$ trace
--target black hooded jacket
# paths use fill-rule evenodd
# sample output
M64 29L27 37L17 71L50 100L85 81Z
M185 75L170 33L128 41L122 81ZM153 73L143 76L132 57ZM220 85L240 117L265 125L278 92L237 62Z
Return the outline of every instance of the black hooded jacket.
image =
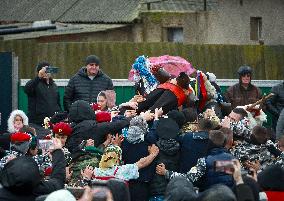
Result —
M179 170L180 150L180 145L176 140L172 139L167 139L169 140L163 139L159 139L158 143L157 141L157 145L159 148L159 153L156 159L156 164L164 163L166 167L166 169L177 172ZM165 177L157 174L155 174L150 184L150 188L151 194L152 196L159 195L164 195L168 182Z
M24 90L28 97L28 112L29 122L41 125L42 124L45 117L49 117L53 116L55 112L57 112L61 111L60 101L59 90L58 92L58 87L52 79L50 81L48 85L45 80L41 79L37 77L27 82L27 83L24 88Z
M22 156L15 159L7 163L1 173L1 183L3 187L0 190L0 201L19 201L17 200L26 201L33 201L38 196L48 194L52 192L63 188L64 186L66 174L65 171L66 164L63 152L62 150L56 150L52 152L52 164L53 168L52 173L48 181L41 180L40 172L36 163L32 157L26 156Z
M83 140L93 139L96 147L104 142L107 134L111 133L115 133L125 127L129 125L130 119L125 119L114 122L109 122L97 123L95 119L96 118L95 113L91 108L88 102L82 100L78 100L71 105L69 112L69 120L74 123L72 126L73 130L71 135L68 139L66 144L69 151L73 154L81 150L79 146Z
M65 110L68 111L72 103L78 100L84 100L90 103L97 102L97 95L98 95L100 91L107 90L112 90L113 88L113 84L111 78L109 77L100 70L93 80L91 80L88 76L86 71L86 67L82 67L69 81L67 86L65 89L64 99L63 101Z
M194 190L193 184L185 178L183 177L176 177L172 179L171 179L167 186L165 196L165 201L191 201L196 199L197 195Z

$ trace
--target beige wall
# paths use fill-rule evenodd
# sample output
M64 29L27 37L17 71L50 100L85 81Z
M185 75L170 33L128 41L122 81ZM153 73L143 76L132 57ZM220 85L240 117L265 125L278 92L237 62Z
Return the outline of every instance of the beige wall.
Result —
M206 44L259 44L258 41L254 41L250 40L250 17L262 17L262 37L264 44L271 45L275 45L284 44L284 0L243 0L243 5L241 6L239 0L219 0L219 8L217 12L212 11L207 14L199 13L199 31L203 30L204 34L201 34L202 38L197 42L203 42Z
M217 10L204 12L181 13L151 12L146 12L141 14L142 24L139 31L134 33L139 40L133 40L137 42L142 39L146 42L160 42L165 41L165 27L183 27L184 31L184 43L191 44L260 44L256 41L250 40L250 17L262 17L262 38L265 45L284 45L284 0L243 0L243 5L240 5L240 0L219 0L219 5Z

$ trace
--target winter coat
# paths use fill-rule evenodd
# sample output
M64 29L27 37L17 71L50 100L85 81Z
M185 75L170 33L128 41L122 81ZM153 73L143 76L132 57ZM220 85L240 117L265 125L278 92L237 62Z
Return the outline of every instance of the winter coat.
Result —
M206 173L203 178L202 183L200 187L202 189L207 189L211 186L215 184L219 184L220 183L226 185L231 188L232 188L234 184L234 180L232 176L232 175L227 174L222 172L216 172L214 169L214 162L218 160L230 160L234 159L234 156L229 153L226 148L214 148L210 150L208 155L205 159L206 165Z
M38 167L35 161L31 158L27 156L22 156L9 162L4 168L1 174L1 183L4 187L0 189L0 201L16 201L20 200L29 201L35 200L36 197L41 195L48 194L52 192L63 188L64 187L66 172L65 174L65 169L66 165L63 152L60 150L56 150L52 152L52 157L53 171L48 181L41 180L41 178ZM26 174L22 171L27 171Z
M167 188L165 196L165 201L189 201L194 200L197 196L197 195L194 190L192 183L185 178L183 177L176 177L172 179L171 180L168 185Z
M271 97L271 98L267 100L267 109L271 114L277 118L279 117L280 113L284 107L284 82L281 83L277 85L272 87L271 92L271 93L275 94L275 95Z
M181 145L180 169L180 173L185 173L189 171L192 167L196 165L198 159L206 156L207 152L208 142L209 135L208 137L208 132L204 131L201 131L197 132L191 132L187 133L182 137L180 141Z
M67 139L66 146L71 153L72 154L79 151L80 149L79 145L81 144L83 140L94 139L94 146L98 146L104 142L107 134L111 133L115 133L125 127L129 125L129 120L128 118L114 122L109 122L97 123L95 119L96 118L95 113L91 108L88 102L80 100L73 103L70 108L69 115L69 120L74 123L72 126L73 130L71 136Z
M176 173L179 169L180 151L180 145L176 140L172 139L167 140L161 139L158 140L157 145L159 148L159 153L156 159L156 164L164 163L167 170L175 171ZM162 195L165 193L168 182L165 177L157 174L155 174L150 185L151 196Z
M130 143L126 140L124 140L122 144L122 159L125 165L126 164L131 164L135 163L141 159L141 158L146 157L149 155L148 150L148 146L151 145L145 142L145 141L135 144ZM150 165L146 167L139 170L139 177L137 180L145 182L147 182L151 181L153 176L155 172L155 163L151 163Z
M283 108L278 119L276 127L276 138L279 139L284 135L284 110Z
M165 195L165 201L190 201L194 200L197 196L197 195L194 190L193 184L185 178L183 177L176 177L172 179L171 179L167 186L166 192Z
M55 112L57 112L61 111L60 101L59 90L58 92L58 87L52 79L50 81L48 85L45 80L41 79L37 77L28 82L25 86L24 90L28 97L28 116L31 123L42 125L44 118L53 116Z
M225 95L226 100L231 103L231 108L234 108L238 106L242 106L254 103L260 99L261 99L261 92L259 88L251 84L250 83L247 89L246 89L238 83L234 85L229 87L224 95Z
M90 79L87 74L86 67L82 67L69 81L67 86L65 89L64 99L63 101L64 105L64 109L69 112L69 108L72 103L78 100L84 100L90 103L98 102L97 101L97 96L101 91L106 90L112 90L113 88L113 84L111 78L110 78L100 70L93 80Z
M15 110L13 111L12 111L9 117L7 122L8 126L8 131L9 133L13 133L17 132L14 127L14 121L16 116L20 116L23 120L23 124L24 126L28 126L29 124L29 120L26 114L21 110Z

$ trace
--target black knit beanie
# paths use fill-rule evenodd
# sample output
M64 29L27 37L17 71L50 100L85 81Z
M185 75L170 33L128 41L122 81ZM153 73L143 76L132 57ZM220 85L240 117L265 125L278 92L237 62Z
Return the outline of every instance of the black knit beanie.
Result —
M85 63L87 65L93 63L94 63L98 65L100 64L100 60L99 57L98 57L95 55L90 55L86 58Z

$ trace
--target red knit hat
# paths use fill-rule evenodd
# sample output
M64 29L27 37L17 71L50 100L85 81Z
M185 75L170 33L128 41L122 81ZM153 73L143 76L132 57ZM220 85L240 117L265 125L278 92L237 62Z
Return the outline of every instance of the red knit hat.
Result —
M29 134L22 132L15 132L17 133L12 133L10 136L11 143L12 142L21 142L30 141L31 137Z
M56 134L69 136L72 132L72 129L68 123L62 122L58 122L60 123L56 123L53 127L53 133Z
M96 113L96 120L98 123L105 122L110 122L111 120L111 113L103 111Z

